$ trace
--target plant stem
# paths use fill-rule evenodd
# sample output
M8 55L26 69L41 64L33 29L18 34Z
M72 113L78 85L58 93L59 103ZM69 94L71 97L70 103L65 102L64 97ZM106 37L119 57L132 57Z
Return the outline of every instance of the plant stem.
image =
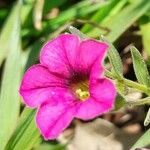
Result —
M128 86L136 89L143 92L148 95L150 95L150 89L146 86L142 84L136 83L138 82L134 82L132 81L127 79L123 79L124 84Z
M110 78L118 80L118 82L119 82L126 85L127 86L134 88L148 95L150 95L150 89L146 86L142 84L140 84L138 83L124 78L118 79L118 77L114 74L107 70L105 70L105 75Z

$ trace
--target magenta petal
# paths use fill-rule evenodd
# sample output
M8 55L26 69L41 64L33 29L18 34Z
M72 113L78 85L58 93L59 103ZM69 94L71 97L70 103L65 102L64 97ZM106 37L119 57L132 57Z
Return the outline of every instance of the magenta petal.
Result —
M111 81L110 81L107 79L98 79L98 80L92 83L90 83L90 93L91 97L86 101L78 104L77 113L76 112L76 117L84 120L92 119L106 112L110 111L113 107L113 106L115 99L116 93L115 88Z
M64 49L68 62L70 66L70 67L74 67L72 69L75 67L76 63L77 62L75 62L78 57L79 49L80 41L79 37L76 36L72 34L63 34L65 35L61 35L61 40L63 44Z
M64 86L66 81L64 79L57 77L56 76L51 74L48 69L44 67L41 65L35 65L28 69L23 78L20 88L20 93L22 96L24 100L24 101L28 106L33 107L39 106L41 103L49 99L52 94L53 86L58 87L56 86L60 87Z
M90 71L91 68L98 58L99 62L99 65L101 65L101 63L103 60L107 50L108 46L107 44L93 40L90 39L90 40L83 41L80 45L79 50L80 50L79 57L77 59L78 69L85 71Z
M113 105L115 100L116 94L116 90L114 85L111 80L110 80L106 78L102 78L104 79L99 79L90 81L90 93L91 97L92 97L96 100L100 102L105 104L106 105L111 107L111 109Z
M90 76L90 80L97 80L97 78L105 76L103 74L104 70L102 62L101 62L98 60L96 60L96 61L93 65L91 69Z
M100 115L108 110L109 107L108 107L102 103L101 103L97 101L92 98L90 98L84 102L80 103L77 105L77 109L75 117L83 120L89 120L94 118Z
M37 125L40 130L42 135L43 135L45 140L52 139L53 139L57 138L62 131L70 124L73 118L74 114L75 113L74 108L68 107L62 103L58 103L57 105L53 105L50 103L46 103L40 107L36 117L36 121Z
M70 76L71 66L70 68L71 63L74 63L74 60L76 56L77 48L78 50L79 41L78 37L74 35L66 34L62 34L64 35L61 35L55 39L46 43L43 47L41 51L40 58L40 63L49 68L49 70L58 74L62 75L66 77L68 77Z

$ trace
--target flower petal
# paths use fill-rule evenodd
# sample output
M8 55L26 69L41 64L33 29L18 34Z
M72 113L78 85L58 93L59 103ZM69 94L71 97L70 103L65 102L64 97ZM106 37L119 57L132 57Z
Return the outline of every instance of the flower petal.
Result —
M25 104L26 104L31 107L35 107L40 105L43 102L49 99L49 97L53 94L51 94L54 89L54 87L61 87L65 86L66 82L66 80L62 78L58 78L60 77L54 75L49 72L49 70L41 65L35 65L28 69L23 78L20 88L20 93L23 97Z
M103 103L108 106L112 107L114 103L116 95L116 90L114 85L111 80L110 80L106 78L101 78L103 79L91 80L90 83L90 93L91 97L92 97L96 100L102 103Z
M40 130L41 134L43 135L45 140L52 139L53 139L57 138L62 131L70 124L74 116L75 111L73 107L67 107L62 103L59 102L58 104L54 105L49 102L41 106L37 114L36 119L37 126Z
M40 63L49 68L49 70L61 75L62 76L69 77L72 70L71 63L74 63L74 59L75 59L77 55L76 54L77 50L79 46L79 40L77 36L69 34L64 34L62 35L61 35L55 39L46 43L43 47L41 51L40 58Z
M104 76L103 71L104 73L104 68L102 62L101 62L97 59L93 65L91 69L90 76L90 80L97 80L97 78L102 78Z
M91 68L97 59L99 60L99 65L101 65L101 61L102 62L107 50L108 46L106 43L99 42L94 40L88 39L90 40L86 40L81 43L79 48L80 50L79 56L77 60L77 65L80 70L89 71L90 71Z
M77 109L75 117L83 120L89 120L94 118L100 115L105 112L106 108L103 106L106 106L97 101L92 98L89 98L89 99L85 101L80 103L77 105Z
M115 101L116 91L114 86L112 82L107 79L98 79L95 83L93 82L91 86L90 84L90 95L91 97L87 100L86 101L79 104L78 105L76 116L78 118L85 120L92 119L106 112L110 111L113 107L114 101Z

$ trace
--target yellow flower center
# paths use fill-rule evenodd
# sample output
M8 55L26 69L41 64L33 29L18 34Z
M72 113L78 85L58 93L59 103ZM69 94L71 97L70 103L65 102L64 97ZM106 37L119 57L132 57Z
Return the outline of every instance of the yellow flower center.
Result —
M73 92L77 98L78 99L82 101L84 101L88 99L90 95L89 90L88 82L86 81L81 81L78 83L72 84L71 87L73 91Z
M75 92L77 97L82 101L84 101L88 98L89 98L90 95L88 91L82 91L82 89L77 89Z

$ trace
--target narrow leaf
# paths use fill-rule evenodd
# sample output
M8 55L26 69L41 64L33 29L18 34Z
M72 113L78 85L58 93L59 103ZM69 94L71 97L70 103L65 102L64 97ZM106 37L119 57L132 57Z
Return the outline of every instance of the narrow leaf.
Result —
M26 24L30 25L28 24L32 25L33 23L32 19L34 18L30 17L29 17L32 13L34 5L35 0L31 0L27 1L29 0L24 0L22 5L21 14L20 13L21 17L21 25L22 23L23 27L28 25Z
M66 150L65 145L55 144L56 145L52 144L42 144L38 147L34 149L37 150Z
M107 35L108 40L112 42L116 41L123 32L128 28L139 18L150 8L150 1L146 0L138 0L140 1L136 1L136 3L132 3L128 5L122 9L114 15L111 17L107 16L111 19L107 19L100 22L99 25L104 27L108 29L109 29L110 33L109 31ZM106 31L98 29L94 28L96 29L89 30L91 31L87 33L88 36L97 37L101 34L105 34L106 32Z
M118 52L114 46L103 36L102 35L100 39L103 41L104 41L109 44L108 57L112 65L114 72L115 70L116 75L118 75L118 77L122 77L123 73L123 68L122 64L121 59Z
M88 37L76 28L72 26L71 27L70 25L69 30L71 33L80 37L80 39L84 39L88 38Z
M101 23L99 22L101 22L106 18L108 17L111 12L114 8L114 7L118 5L119 1L120 0L110 0L112 1L107 1L107 3L106 3L103 5L102 5L100 9L95 13L94 14L91 18L90 20L91 20L96 23L99 24ZM91 25L85 24L81 30L82 32L87 33L91 31L91 30L95 30Z
M40 134L35 124L35 119L34 121L35 113L36 113L35 110L30 110L32 109L25 108L23 112L19 121L19 123L16 129L11 138L7 144L5 150L30 150L34 145L35 143L36 145L36 141L38 141L40 137Z
M138 0L140 1L136 1L136 3L131 4L128 6L127 6L121 11L107 22L106 20L105 25L107 24L109 29L111 30L109 31L113 31L109 33L111 34L108 34L107 38L111 41L113 42L114 41L128 28L139 18L150 8L150 1L144 0Z
M99 9L102 4L100 3L94 3L93 5L91 1L82 1L80 2L68 9L64 11L62 11L58 17L50 20L46 22L45 21L44 31L46 31L47 29L48 33L50 29L55 29L59 27L64 23L65 23L65 22L70 20L71 21L76 18L85 17L85 15L87 15Z
M133 65L136 76L139 83L144 84L148 86L150 86L150 79L148 71L145 63L140 53L135 47L131 47L131 52L133 61Z
M142 35L142 39L144 47L144 49L150 57L150 20L149 22L141 25L140 27Z
M139 148L143 147L150 146L150 129L149 129L144 133L145 134L141 136L136 143L132 146L131 150L135 150L135 148Z
M18 63L20 60L20 16L19 18L21 4L18 1L18 3L14 8L12 13L8 20L7 25L9 29L7 32L5 27L5 31L3 34L4 37L6 35L7 38L5 39L3 44L1 45L1 49L2 51L0 53L1 57L0 61L4 57L3 52L6 54L7 53L2 50L6 48L10 51L9 52L5 63L4 70L2 80L0 100L0 129L0 149L2 150L9 139L16 125L17 121L19 115L20 103L18 92L21 74L21 68L20 63Z
M148 126L150 122L150 107L147 113L146 117L144 121L144 126Z
M138 80L138 82L139 82L146 85L146 86L150 86L150 77L145 63L141 55L138 50L134 47L131 47L131 51L133 62L134 69L136 76ZM145 119L144 124L146 127L150 122L150 108Z
M18 5L14 7L13 8L3 27L1 30L0 39L0 66L1 64L6 57L8 53L8 52L10 49L10 45L7 43L11 43L13 39L12 37L16 34L16 29L18 30L20 29L18 29L14 26L19 26L19 24L17 24L18 20Z
M125 97L124 97L120 94L118 92L115 102L115 109L114 107L115 111L116 111L123 107L126 103Z

